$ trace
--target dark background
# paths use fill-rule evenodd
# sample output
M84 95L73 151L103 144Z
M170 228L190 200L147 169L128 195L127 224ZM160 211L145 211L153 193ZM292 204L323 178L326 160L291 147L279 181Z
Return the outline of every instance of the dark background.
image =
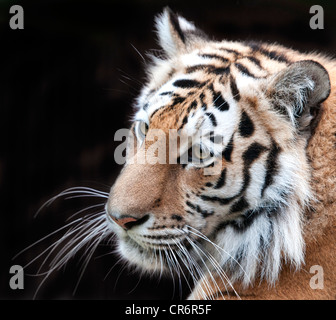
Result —
M243 40L248 39L276 42L304 51L315 50L325 52L333 56L336 51L336 6L334 1L215 1L211 0L175 1L146 0L122 1L82 1L31 0L27 1L0 1L0 244L0 299L32 299L42 278L28 275L36 273L39 266L38 262L29 266L25 272L25 290L11 290L8 284L10 276L9 269L13 264L25 265L61 236L50 237L12 260L18 252L64 224L68 216L85 207L99 203L94 199L59 200L45 210L34 220L34 214L44 202L66 188L77 186L90 186L107 192L121 168L113 161L114 150L118 143L113 141L116 129L129 127L133 102L144 79L143 61L132 45L143 55L151 49L158 49L153 30L153 17L167 5L179 12L216 39ZM78 280L80 263L75 258L70 261L65 269L51 275L38 292L37 299L178 299L180 295L168 278L159 280L130 272L120 264L116 265L104 281L106 275L117 260L116 256L109 254L111 247L101 245L91 260L75 294L72 293ZM324 7L325 30L312 30L309 26L310 15L309 7L318 3ZM24 30L11 30L9 26L9 7L14 4L21 4L24 10ZM185 283L182 298L189 292Z

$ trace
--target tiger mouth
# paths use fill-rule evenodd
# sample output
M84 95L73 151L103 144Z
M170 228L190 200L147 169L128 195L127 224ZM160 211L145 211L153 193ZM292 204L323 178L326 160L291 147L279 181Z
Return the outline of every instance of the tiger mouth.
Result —
M128 236L124 240L125 244L132 250L135 250L138 254L136 255L138 260L137 264L141 264L144 270L149 270L153 272L171 272L167 274L174 276L181 272L187 274L188 270L186 268L187 262L184 260L189 256L191 260L191 255L192 247L186 238L177 240L173 243L163 241L161 242L144 241L143 239L135 239ZM130 262L135 262L131 258Z
M143 249L150 251L155 250L173 249L178 250L181 246L185 247L188 242L187 239L187 234L182 233L178 235L174 234L158 235L143 235L131 234L127 237L135 244Z
M137 248L141 251L146 251L149 253L157 251L170 250L181 250L181 248L188 248L190 245L188 241L188 234L185 230L183 233L171 233L156 235L144 234L146 235L141 235L130 233L127 236L126 240L127 244L133 247Z

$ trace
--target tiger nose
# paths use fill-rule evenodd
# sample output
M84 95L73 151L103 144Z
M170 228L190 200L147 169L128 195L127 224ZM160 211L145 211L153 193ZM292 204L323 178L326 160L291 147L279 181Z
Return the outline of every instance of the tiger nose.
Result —
M125 230L128 230L136 226L140 225L144 223L149 219L149 215L146 215L140 218L136 217L128 216L120 216L122 217L117 218L112 215L110 215L111 219L121 227Z

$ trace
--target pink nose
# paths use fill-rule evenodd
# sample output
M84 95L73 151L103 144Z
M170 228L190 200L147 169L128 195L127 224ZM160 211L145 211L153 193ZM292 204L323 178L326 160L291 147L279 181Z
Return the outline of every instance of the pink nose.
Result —
M137 225L139 225L143 223L148 220L149 216L147 215L143 217L139 218L129 217L130 216L126 217L117 218L111 215L112 220L115 222L124 229L127 230Z

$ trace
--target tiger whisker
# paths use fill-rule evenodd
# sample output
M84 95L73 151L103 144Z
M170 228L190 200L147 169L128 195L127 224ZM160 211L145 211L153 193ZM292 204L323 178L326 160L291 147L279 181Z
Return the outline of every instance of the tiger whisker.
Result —
M98 218L89 229L85 230L74 239L73 240L73 241L68 243L65 247L63 247L50 264L50 267L57 269L63 265L65 263L73 256L86 244L94 237L101 226L98 225L102 222ZM72 248L71 247L76 241L80 242ZM70 248L72 249L66 254L63 254ZM63 256L62 260L60 257ZM82 239L80 238L85 237Z
M95 251L105 234L107 228L105 227L101 235L98 239L96 239L94 243L91 244L92 248L90 253L86 256L86 261L84 261L81 272L76 285L74 289L73 294L74 295L79 285L80 281L82 278L88 264L91 258Z
M175 279L172 269L170 258L168 252L166 248L164 248L163 251L165 255L169 271L170 271L171 276L173 283L173 292L175 292L175 287L176 289L175 283Z
M188 227L194 231L189 230L189 232L203 239L214 246L217 250L222 257L222 255L223 253L229 256L241 269L246 276L246 277L250 278L249 277L247 273L238 261L228 252L222 248L212 241L202 233L198 230L194 228L189 225ZM221 251L222 253L219 252Z
M206 256L208 260L212 265L215 269L216 272L219 276L225 288L228 295L229 297L229 292L227 288L226 283L227 282L234 292L239 299L240 299L240 297L234 288L229 278L226 274L223 269L218 262L213 256L212 254L208 252L206 253L200 248L199 244L198 244L194 242L195 246L202 251L205 256ZM223 299L225 300L225 298L220 290L217 291L220 292ZM216 286L217 288L219 287L217 286Z
M109 270L105 276L104 276L103 280L104 282L116 266L120 264L120 263L124 261L121 257L120 258L116 260L116 261L113 265ZM110 253L112 254L116 253L114 252Z
M179 257L187 269L193 280L194 284L196 279L195 280L194 272L191 267L192 267L190 263L189 254L185 254L183 246L181 246L177 241L173 241L175 242L177 247L179 247L179 250L176 251L176 253ZM185 277L189 290L192 291L192 289L189 283L187 278Z
M44 237L33 243L27 247L22 250L13 257L12 260L14 260L19 256L36 245L40 243L48 238L61 231L65 229L78 222L83 220L83 218L79 218L75 220L56 230L52 232ZM27 264L22 268L25 268L27 267L35 261L51 248L51 247L55 245L56 244L53 244L50 246L40 254ZM97 213L95 214L92 214L92 216L97 215ZM100 213L98 213L98 214L102 214Z
M220 289L212 274L212 273L209 269L207 265L199 251L200 250L206 257L206 255L203 250L202 250L197 246L194 244L195 243L188 238L190 237L187 237L187 240L191 245L195 251L198 255L207 271L212 281L212 282L216 287L219 292L220 290ZM210 293L210 295L212 298L213 300L213 294ZM225 297L222 294L223 298Z
M231 282L231 281L217 261L213 256L213 255L208 252L206 253L194 242L197 241L191 238L187 235L187 239L188 241L192 241L203 253L216 270L216 271L220 277L225 287L228 294L229 294L224 279L225 279L232 289L237 296L239 298L240 298L238 294L234 288ZM188 226L189 230L188 231L193 234L209 242L210 241L212 245L216 245L214 243L198 230L193 228L190 226ZM218 252L222 256L223 253L219 251L220 247L219 248L217 244L215 247ZM222 250L238 263L232 256L223 249ZM191 231L190 229L194 229L196 232ZM186 231L181 231L184 232Z
M141 276L142 274L141 272L138 280L134 287L127 293L130 294L135 291L135 290L138 286L141 280Z
M66 222L78 215L81 214L81 213L94 208L105 205L105 203L101 203L99 204L93 205L85 208L75 213L65 220Z
M179 291L180 299L182 296L182 287L181 276L181 272L184 275L183 271L174 253L174 252L170 246L168 242L167 244L168 244L169 251L171 255L173 266L174 264L174 269L177 275L178 275L179 287L178 285Z
M130 43L134 50L138 53L141 58L142 58L143 62L147 62L146 61L144 57L134 45Z
M187 264L191 265L190 266L190 273L191 275L195 286L199 280L200 279L203 277L204 277L204 273L202 269L199 265L186 249L182 244L179 245L181 252L183 252L186 258ZM202 287L203 297L205 298L208 296L207 295ZM197 274L195 275L194 271L191 269L194 269Z
M49 252L42 263L41 264L37 272L39 274L42 268L56 248L58 248L60 244L61 244L73 234L74 234L79 231L84 231L82 230L84 227L84 222L86 221L81 221L81 223L75 228L69 230L58 240L50 246L49 246L48 250ZM73 243L68 242L67 247L70 247ZM64 251L65 250L67 249L63 247ZM74 238L74 239L78 240L75 238ZM57 257L56 255L56 257L55 260Z
M43 209L51 204L58 199L63 196L66 196L72 194L77 194L81 193L83 198L90 195L94 197L101 197L107 199L109 194L108 193L91 188L87 187L71 187L61 192L44 203L37 211L34 216L35 219Z
M94 239L94 243L87 247L86 254L91 246L91 251L84 260L84 262L80 276L74 291L75 292L81 279L86 267L96 248L106 234L108 229L105 223L105 218L100 214L103 212L94 213L95 218L91 220L84 220L81 218L74 221L80 223L74 229L70 229L63 237L54 243L45 250L39 256L34 259L29 264L33 262L42 255L49 251L47 256L42 263L38 271L39 275L45 275L43 279L40 283L34 295L33 299L35 299L40 289L52 272L59 269L67 263L70 259L73 256L85 245L86 245ZM43 273L40 272L43 266L47 261L52 253L58 247L73 234L75 234L74 241L70 242L61 249L49 264L49 268L47 272ZM76 246L72 245L79 241ZM69 226L71 223L66 226Z

